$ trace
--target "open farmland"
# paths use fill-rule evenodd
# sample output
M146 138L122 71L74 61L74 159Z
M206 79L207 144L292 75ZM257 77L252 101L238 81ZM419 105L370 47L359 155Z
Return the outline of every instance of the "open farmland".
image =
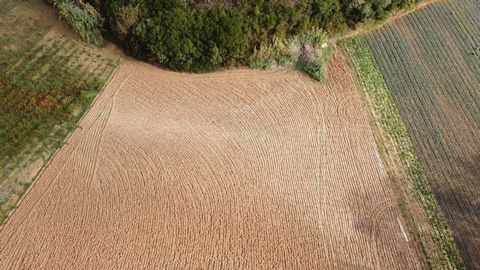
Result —
M56 155L0 232L0 256L2 269L50 269L54 268L101 269L362 269L413 269L422 267L422 260L406 228L374 141L373 135L350 69L343 54L336 51L330 63L327 84L316 83L300 73L239 70L203 75L182 74L164 71L145 64L129 61L122 65L66 143Z
M60 147L68 133L74 129L77 122L109 78L117 64L118 55L109 54L104 50L97 49L79 42L77 37L68 32L59 22L53 10L41 0L0 0L0 225L7 218L8 214L29 186L39 171L56 149Z
M480 187L479 183L480 175L480 2L473 0L440 1L410 14L366 35L370 47L406 124L414 146L434 192L454 233L454 237L462 254L467 267L480 269Z

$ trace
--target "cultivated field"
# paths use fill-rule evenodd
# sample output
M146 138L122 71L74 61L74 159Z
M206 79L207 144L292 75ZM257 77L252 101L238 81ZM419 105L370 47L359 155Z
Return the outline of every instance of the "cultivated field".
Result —
M328 83L317 83L298 73L240 70L203 75L191 75L168 72L137 62L128 62L122 65L74 132L27 194L18 208L0 231L1 269L50 269L54 268L101 269L351 269L412 269L422 267L422 262L404 224L382 162L377 151L372 132L351 72L342 53L336 51L330 63Z
M42 0L0 0L0 225L31 183L41 168L56 149L60 147L68 133L73 130L77 122L109 78L117 64L118 55L109 54L104 50L93 48L82 43L59 23L54 11Z
M412 13L367 35L368 42L405 121L414 146L434 192L453 230L455 238L468 268L480 269L480 146L480 2L473 0L452 1L439 2Z

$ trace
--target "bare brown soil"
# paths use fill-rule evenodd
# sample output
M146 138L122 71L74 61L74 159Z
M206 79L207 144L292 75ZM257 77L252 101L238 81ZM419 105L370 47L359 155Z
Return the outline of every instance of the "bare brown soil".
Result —
M0 268L5 269L413 269L422 267L413 244L406 240L400 225L403 221L377 150L367 117L356 88L353 75L343 54L336 52L331 59L328 83L320 84L299 73L238 70L205 75L180 74L161 70L146 64L130 61L123 64L75 131L26 195L20 205L0 231Z

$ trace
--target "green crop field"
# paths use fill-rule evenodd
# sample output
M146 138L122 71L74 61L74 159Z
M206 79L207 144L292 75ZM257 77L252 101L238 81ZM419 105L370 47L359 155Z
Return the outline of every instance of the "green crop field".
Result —
M43 1L31 0L18 1L12 0L0 0L0 206L0 225L36 176L36 174L58 147L62 144L64 139L73 128L110 76L117 64L117 58L107 56L98 49L80 43L74 35L68 33L58 21L54 12Z
M348 53L350 57L350 64L356 72L359 86L370 109L377 142L381 150L383 158L390 168L389 176L397 191L397 196L412 233L421 247L426 258L428 264L431 269L463 269L463 263L444 216L428 182L425 172L422 168L403 120L395 103L393 96L384 79L367 42L363 36L342 40L340 44Z
M372 32L366 34L366 38L405 123L414 147L434 193L452 229L457 244L468 268L480 268L480 182L480 2L476 0L440 1L409 14Z

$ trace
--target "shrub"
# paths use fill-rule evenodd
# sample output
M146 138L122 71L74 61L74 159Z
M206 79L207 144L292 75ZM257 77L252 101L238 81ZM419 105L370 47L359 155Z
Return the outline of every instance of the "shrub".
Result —
M122 6L117 8L114 12L113 22L111 28L113 32L122 42L126 37L131 27L135 24L138 19L139 11L139 5L128 5Z
M274 46L273 44L265 44L259 46L259 49L255 48L254 48L253 52L248 61L250 67L258 69L267 69L271 67L274 63L274 59L276 58Z
M300 68L312 78L318 81L322 81L325 79L326 71L326 65L323 61L315 60L315 61L303 63L300 63Z
M81 37L81 38L87 42L100 46L104 44L102 36L103 19L97 11L89 4L81 1L75 2L72 0L60 0L55 2L55 5L58 10L59 16L62 20L66 21Z
M331 54L331 50L328 46L328 41L326 33L318 29L315 28L300 36L300 41L301 47L299 61L299 65L300 69L307 73L311 77L316 80L320 81L324 81L326 77L327 69L327 63L329 59Z
M272 66L282 66L295 65L301 70L305 72L314 79L322 82L326 76L326 68L331 52L327 45L328 41L326 34L320 30L314 28L300 35L295 35L282 41L274 36L272 43L263 44L259 46L259 49L255 48L248 61L250 67L260 69L266 69Z

